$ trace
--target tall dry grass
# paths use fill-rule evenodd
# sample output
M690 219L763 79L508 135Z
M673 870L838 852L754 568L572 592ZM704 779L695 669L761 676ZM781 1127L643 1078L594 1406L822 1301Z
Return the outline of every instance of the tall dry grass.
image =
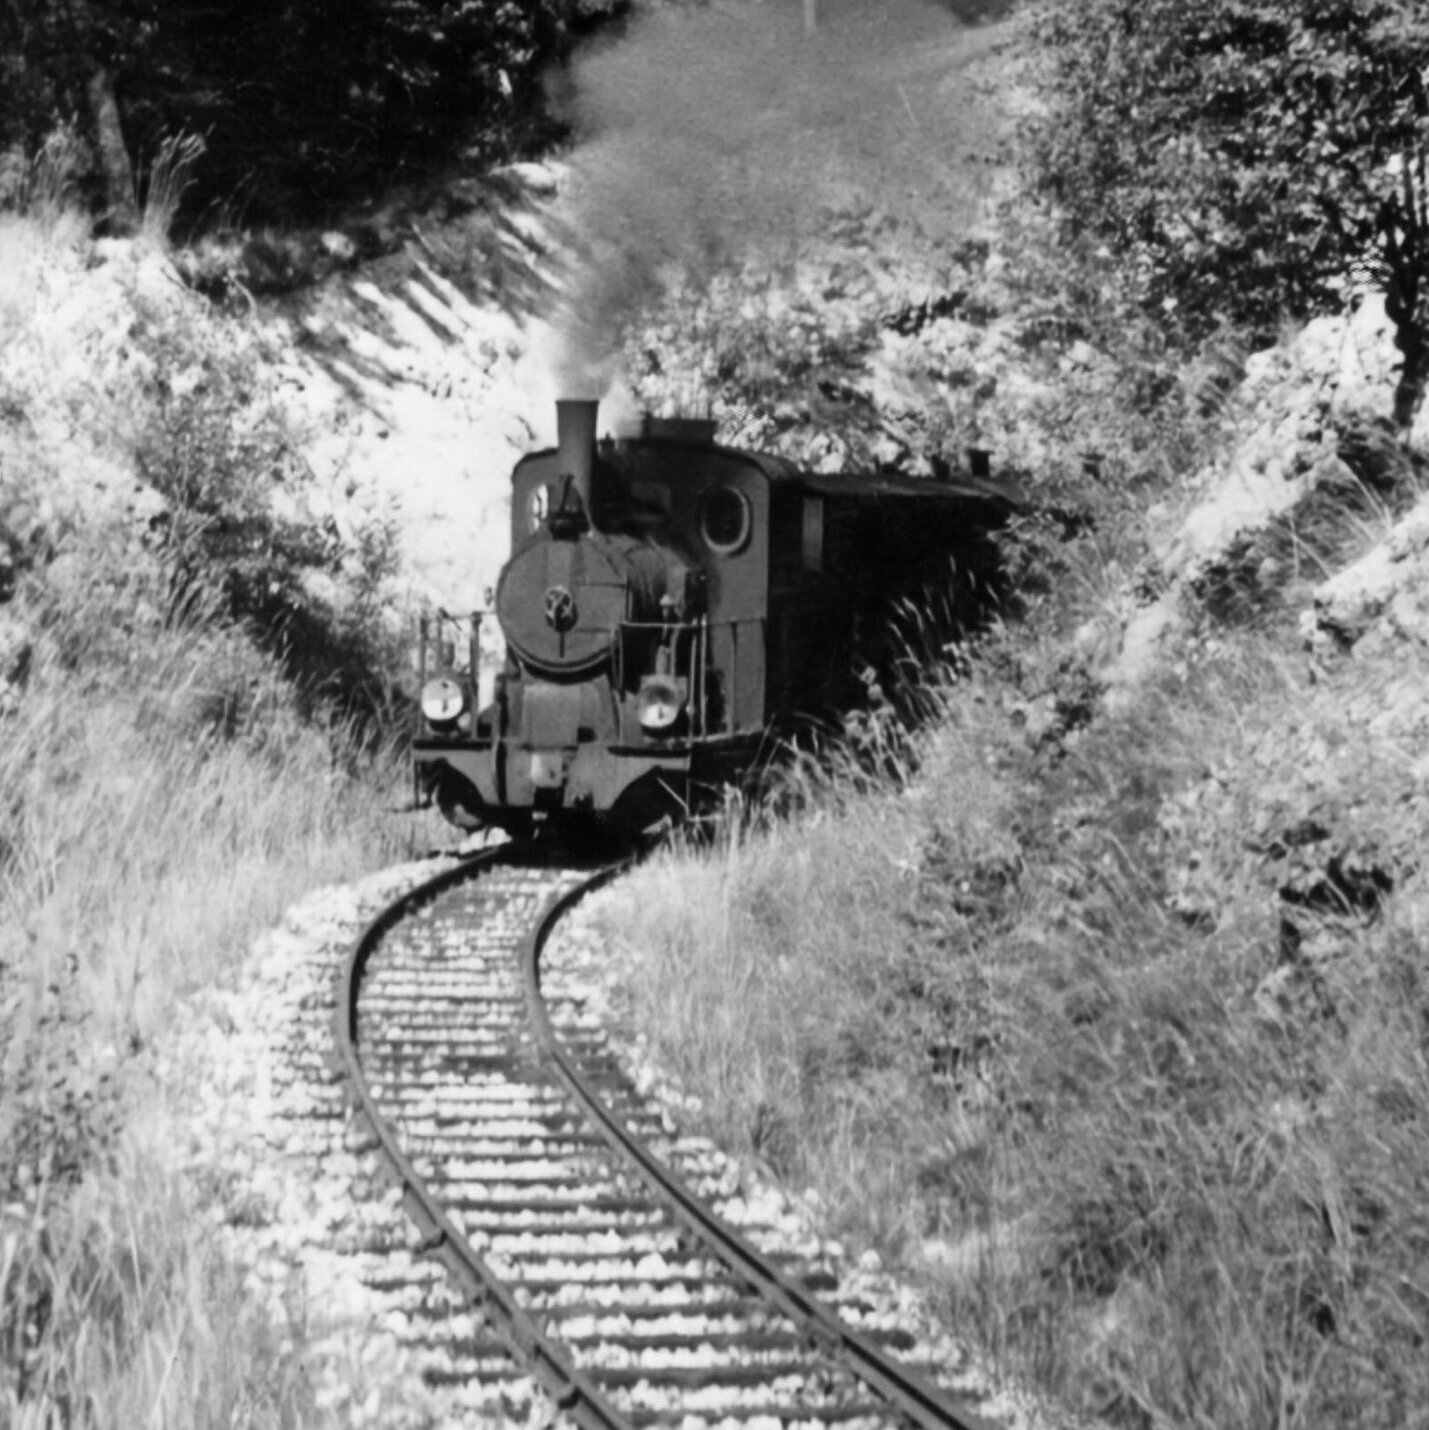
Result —
M297 891L399 852L408 837L388 810L401 802L398 751L367 755L343 725L306 720L275 662L257 652L242 633L211 618L202 600L166 617L166 573L137 554L105 549L101 535L92 550L72 547L30 613L37 640L24 696L10 717L0 763L6 857L0 884L11 917L0 938L12 965L51 979L78 949L80 996L102 1012L108 1039L143 1040L157 1030L173 997L219 975L247 936L272 921Z
M214 1244L198 1190L176 1183L129 1136L129 1121L148 1094L130 1059L169 1028L187 993L235 975L250 939L301 894L409 854L416 829L393 810L404 794L397 751L372 752L341 729L304 720L278 671L236 632L205 623L195 611L171 626L158 617L139 563L117 570L92 552L82 593L53 594L35 614L39 638L26 692L0 743L0 904L0 1073L0 1161L4 1161L0 1418L21 1426L291 1425L328 1422L314 1411L307 1323L274 1324Z
M175 1180L139 1126L152 1090L136 1058L182 1015L184 995L237 975L251 938L302 893L394 861L432 831L391 812L407 794L399 750L333 715L231 617L224 570L165 538L175 519L147 522L134 454L193 439L193 425L163 393L206 383L201 363L186 371L183 354L226 351L227 426L246 433L261 416L236 371L252 348L182 293L150 258L110 254L102 264L58 182L37 188L29 211L0 213L0 512L12 568L0 621L26 651L0 695L0 1423L22 1426L277 1426L340 1423L315 1392L316 1330L297 1309L279 1317L252 1296L211 1233L211 1192ZM232 441L219 455L235 502L264 478L243 466L249 448ZM225 493L215 485L204 520L223 526ZM152 251L163 219L156 207L146 241Z
M254 1308L238 1271L205 1245L211 1235L198 1211L152 1163L125 1159L113 1172L92 1176L50 1205L38 1201L26 1219L6 1217L0 1276L7 1308L0 1340L0 1415L16 1430L49 1430L53 1427L267 1427L318 1423L312 1383L303 1360L308 1327L299 1317L284 1326Z
M702 1120L724 1144L823 1194L834 1229L901 1262L1009 1368L1117 1424L1386 1427L1416 1423L1429 1382L1423 1337L1429 1303L1429 1072L1422 885L1408 877L1382 911L1309 914L1276 893L1282 874L1246 852L1247 831L1293 827L1266 792L1290 789L1307 740L1337 737L1335 705L1265 640L1225 652L1046 754L1034 753L1004 715L1005 692L987 676L950 693L944 722L924 741L912 786L872 789L837 774L799 795L800 816L665 855L633 876L607 919L626 950L621 970L637 1027L702 1106ZM1368 823L1399 817L1390 785L1360 789L1377 806ZM1287 947L1286 910L1320 943Z

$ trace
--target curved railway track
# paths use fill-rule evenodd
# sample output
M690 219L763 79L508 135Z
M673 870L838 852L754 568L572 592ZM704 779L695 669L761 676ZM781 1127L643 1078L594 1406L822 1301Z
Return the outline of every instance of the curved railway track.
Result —
M540 966L543 947L563 912L615 872L535 864L527 851L507 848L446 871L390 905L356 942L345 968L337 1005L337 1047L351 1098L402 1188L404 1208L422 1233L422 1249L447 1269L409 1311L437 1339L449 1338L452 1314L474 1311L460 1373L512 1388L512 1410L520 1408L524 1379L534 1375L566 1421L590 1430L670 1424L825 1424L985 1430L988 1425L937 1384L938 1368L901 1363L899 1332L857 1325L869 1310L854 1297L832 1308L815 1297L838 1286L830 1267L797 1252L773 1223L734 1228L718 1217L720 1161L706 1142L680 1138L634 1090L585 1002L581 982Z

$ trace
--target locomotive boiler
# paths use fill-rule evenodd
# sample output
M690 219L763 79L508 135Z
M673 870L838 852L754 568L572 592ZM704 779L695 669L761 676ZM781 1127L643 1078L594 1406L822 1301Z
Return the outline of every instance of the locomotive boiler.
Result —
M418 792L461 828L499 827L513 833L585 822L637 834L691 808L704 792L741 776L790 722L847 709L860 687L855 675L886 625L889 603L933 581L953 587L953 605L974 620L996 569L992 534L1013 506L1010 493L980 472L925 482L890 476L831 476L803 472L781 458L716 445L713 422L647 419L639 437L597 440L597 403L559 401L557 447L522 458L513 472L511 554L495 588L494 609L507 649L490 701L478 703L481 617L472 617L464 662L452 641L424 626L419 652L422 688L413 752Z

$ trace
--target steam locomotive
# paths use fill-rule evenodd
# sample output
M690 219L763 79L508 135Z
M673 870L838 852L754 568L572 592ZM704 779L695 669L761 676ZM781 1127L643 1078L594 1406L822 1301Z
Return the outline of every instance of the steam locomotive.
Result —
M1008 489L988 478L985 458L970 471L939 480L812 474L776 457L716 445L713 422L647 418L639 437L596 440L597 403L560 401L557 447L524 457L513 470L511 555L496 585L494 607L507 650L488 703L478 702L482 616L473 616L462 640L424 621L418 652L420 710L413 747L417 793L462 829L497 826L515 834L584 822L635 835L691 809L706 792L747 772L780 729L847 709L860 693L859 663L872 660L892 602L934 582L949 590L959 619L974 620L997 573L993 535L1015 503Z

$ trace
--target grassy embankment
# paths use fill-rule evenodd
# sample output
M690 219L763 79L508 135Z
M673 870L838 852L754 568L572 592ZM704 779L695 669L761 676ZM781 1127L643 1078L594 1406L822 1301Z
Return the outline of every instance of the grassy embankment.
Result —
M164 1171L163 1148L131 1131L164 1090L149 1083L144 1054L172 1023L186 994L229 977L255 934L305 891L391 861L411 848L411 822L385 813L403 798L397 757L331 699L379 642L360 599L325 625L301 597L305 569L352 574L353 553L319 549L266 515L265 484L293 444L264 388L250 332L213 316L174 283L161 263L163 212L152 212L136 245L99 251L53 179L38 173L27 206L0 214L0 475L13 589L2 607L11 684L0 720L0 1075L0 1421L18 1426L225 1426L324 1423L315 1408L303 1323L275 1325L246 1299L241 1276L212 1246L191 1190ZM317 638L324 668L302 672L305 653L283 631ZM285 611L258 641L255 622Z
M1266 580L1203 612L1200 639L1113 711L1104 708L1074 632L1127 602L1127 576L1146 553L1143 516L1153 502L1185 503L1184 481L1228 435L1232 404L1202 381L1215 356L1183 369L1104 304L1106 288L1064 254L1036 248L1036 229L1006 237L1013 269L1039 275L1026 299L1122 362L1114 381L1059 362L1058 328L1019 360L1058 373L1056 403L1024 414L1023 440L1069 458L1087 430L1102 437L1101 477L1062 481L1051 499L1094 518L1071 537L1031 527L1012 543L1025 609L981 644L969 679L944 684L939 719L912 741L884 739L882 764L902 764L903 781L870 780L857 759L828 775L796 772L795 817L745 816L710 847L669 852L630 878L608 916L636 1026L702 1109L698 1119L725 1145L823 1196L831 1229L908 1270L1009 1370L1082 1408L1126 1425L1395 1426L1422 1423L1429 1383L1429 1075L1424 883L1417 853L1429 831L1422 771L1390 711L1416 707L1414 668L1392 647L1342 670L1310 661L1295 626L1311 584L1385 534L1392 512L1323 501L1283 522ZM1396 505L1413 498L1414 472L1404 463Z
M1424 1392L1426 1103L1423 897L1408 887L1373 910L1339 908L1306 921L1336 945L1328 958L1304 954L1282 915L1262 838L1274 839L1299 811L1267 811L1265 791L1291 788L1316 743L1353 753L1342 798L1362 832L1392 818L1406 847L1424 836L1424 818L1375 767L1395 750L1356 751L1366 713L1311 688L1285 651L1252 641L1183 679L1169 678L1125 713L1097 721L1071 749L1035 752L1021 742L995 681L978 677L953 691L910 791L861 787L838 773L811 786L799 818L732 832L712 850L669 854L634 877L615 916L636 1020L722 1142L824 1198L832 1230L921 1274L950 1314L1013 1370L1125 1424L1411 1424Z

